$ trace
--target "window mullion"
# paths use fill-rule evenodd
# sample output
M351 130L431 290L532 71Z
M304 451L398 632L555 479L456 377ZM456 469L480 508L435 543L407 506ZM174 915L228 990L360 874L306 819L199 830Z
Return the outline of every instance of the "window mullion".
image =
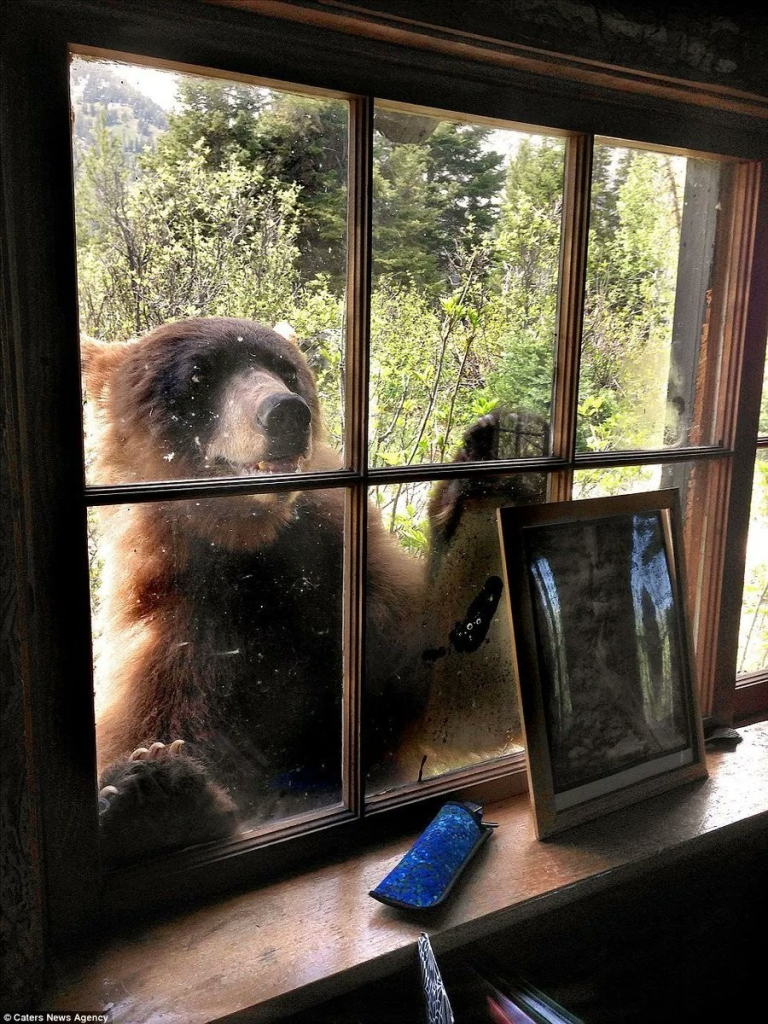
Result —
M371 97L355 97L350 101L348 229L347 234L347 294L345 348L345 462L359 477L347 493L345 525L344 604L343 794L346 805L356 814L361 814L363 802L363 780L361 768L361 717L362 683L365 660L365 599L367 512L368 357L370 328L373 101Z
M566 146L560 263L558 283L557 344L552 419L552 454L572 463L575 455L580 355L583 327L592 162L594 139L588 134L571 135ZM569 469L553 476L550 491L550 500L568 500L571 495L573 472Z

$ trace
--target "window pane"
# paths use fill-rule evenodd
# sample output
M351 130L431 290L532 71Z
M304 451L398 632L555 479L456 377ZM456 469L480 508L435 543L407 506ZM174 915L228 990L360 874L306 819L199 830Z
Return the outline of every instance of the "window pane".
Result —
M342 452L342 384L347 192L348 103L232 81L74 57L71 74L80 327L82 337L102 344L84 343L86 402L120 435L116 420L136 413L131 402L143 403L138 415L152 422L152 440L132 449L129 439L108 466L94 464L99 440L94 418L86 416L87 480L92 484L273 472L275 462L296 462L296 444L286 441L282 412L269 429L257 411L240 407L239 402L256 404L256 371L272 374L284 388L306 397L302 384L317 390L332 448ZM280 328L290 341L265 333L258 339L234 323L222 343L196 327L193 342L183 330L167 330L163 353L120 359L120 345L169 323L203 317L238 318ZM231 399L221 377L233 370L246 380L236 400L239 438L226 445L215 429L226 420L221 405ZM320 418L311 400L291 406L299 419ZM290 415L287 429L299 429ZM99 372L87 369L98 360Z
M757 452L752 497L742 607L737 674L742 675L768 669L768 450L762 449Z
M564 140L418 113L405 113L378 105L375 116L373 184L373 282L371 334L369 445L372 466L446 462L468 425L495 406L539 415L548 428L552 393L564 163ZM548 429L542 449L532 455L549 452Z
M393 579L407 581L401 601L404 621L394 644L383 628L379 596L368 589L368 676L364 690L364 747L369 795L506 754L520 752L521 733L515 688L495 511L501 505L528 504L545 500L547 480L542 473L463 481L393 485L372 489L369 511L369 573L380 559L393 566Z
M723 177L722 164L605 143L595 145L593 170L577 444L579 451L658 448L714 443L712 418L714 411L713 390L719 356L718 295L714 282L715 250Z
M185 844L199 840L216 821L205 785L183 776L191 755L202 763L206 779L222 788L236 805L238 824L245 829L341 801L342 726L342 628L344 491L323 489L298 495L289 493L116 506L90 510L91 575L98 759L103 786L112 784L119 792L107 795L103 833L113 855L124 858L146 850L147 840ZM156 740L167 745L180 738L186 744L171 764L161 764L156 786L135 775L147 767L115 763Z
M678 489L683 522L688 605L693 643L697 652L699 665L703 664L704 652L699 649L702 642L706 645L707 638L703 633L703 615L709 595L710 585L707 570L710 540L707 511L711 506L714 490L718 485L715 463L706 460L655 465L579 470L574 473L573 499L590 498L671 488Z
M666 485L661 482L664 469L661 465L641 465L643 466L620 467L600 469L577 470L574 475L573 494L574 499L592 498L656 490ZM669 473L675 472L673 466Z

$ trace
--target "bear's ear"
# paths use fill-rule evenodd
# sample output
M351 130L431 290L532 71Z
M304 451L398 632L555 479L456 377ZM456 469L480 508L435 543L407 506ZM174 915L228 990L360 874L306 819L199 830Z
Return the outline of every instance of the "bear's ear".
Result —
M298 346L298 337L296 332L292 325L287 321L284 320L274 325L273 330L290 342Z
M130 343L104 343L81 335L81 371L84 379L86 391L95 399L101 396L115 369L123 360Z

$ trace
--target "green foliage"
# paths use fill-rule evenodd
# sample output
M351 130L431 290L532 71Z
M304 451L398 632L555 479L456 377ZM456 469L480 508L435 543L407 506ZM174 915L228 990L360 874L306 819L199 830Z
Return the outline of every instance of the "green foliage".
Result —
M493 150L485 148L491 133L489 129L474 125L440 122L426 142L426 173L438 213L437 224L437 248L440 253L451 253L454 241L461 238L468 247L479 246L496 225L498 210L495 200L503 185L505 174L502 156Z
M680 196L684 163L678 159L655 153L597 147L593 184L593 200L588 259L581 372L579 448L594 451L662 446L680 231Z
M615 467L603 469L579 470L574 476L574 497L580 499L585 498L610 496L657 489L660 485L659 467L652 465L643 465L639 466Z
M397 145L384 152L378 146L373 169L373 273L375 278L388 277L393 281L406 285L418 282L431 286L440 281L439 264L439 252L434 246L438 227L438 212L427 180L426 154L420 145Z
M140 158L138 179L131 181L116 137L102 124L96 128L94 142L83 161L78 199L78 227L81 324L85 333L108 338L125 338L169 320L198 315L231 315L271 321L287 318L294 306L296 247L296 188L265 180L261 172L248 170L232 160L227 167L212 170L207 167L207 151L200 141L181 160L172 161L161 153Z
M178 163L202 141L210 170L222 169L235 164L260 171L264 178L296 190L297 243L300 256L298 270L305 281L324 273L339 287L343 285L345 270L347 142L347 110L345 102L323 100L212 79L180 79L179 90L180 110L169 117L169 128L160 145L161 158Z
M253 138L260 115L268 104L269 90L220 80L194 77L183 77L178 80L179 109L168 117L168 130L163 136L158 147L161 158L171 163L179 163L189 151L202 143L208 168L215 170L229 164L232 159L245 165L253 163Z
M435 120L422 142L394 142L384 130L394 116L390 111L376 116L378 129L374 137L373 189L374 276L383 275L401 284L411 282L427 290L436 302L447 287L460 285L460 269L457 265L457 250L474 249L483 245L498 220L498 195L504 179L503 156L485 147L491 131L482 127ZM400 116L406 122L425 120L408 115Z
M341 450L344 431L344 316L348 133L346 103L211 79L178 77L178 105L161 132L161 115L126 92L114 94L117 80L85 68L74 91L78 123L87 126L76 171L79 284L82 330L91 335L120 340L170 319L198 315L232 315L292 323L316 376L330 439ZM371 463L380 466L442 461L453 456L467 427L498 404L549 418L553 385L565 146L557 140L383 110L377 111L373 161L373 283L371 319L369 446ZM595 150L578 426L579 448L597 451L659 444L663 427L685 161L659 154L599 145ZM427 486L417 484L393 488L380 498L385 520L411 550L424 550ZM616 479L600 481L608 489L629 486L626 470L616 470Z

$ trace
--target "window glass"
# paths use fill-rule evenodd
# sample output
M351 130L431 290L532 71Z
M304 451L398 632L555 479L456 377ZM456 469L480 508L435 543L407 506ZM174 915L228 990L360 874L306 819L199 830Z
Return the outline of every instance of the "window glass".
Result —
M195 352L179 341L184 332L168 333L165 352L145 361L161 378L153 389L140 379L139 361L116 378L106 371L85 383L86 401L113 421L122 415L126 392L139 393L147 419L168 406L170 422L153 430L153 461L127 452L120 468L96 469L94 451L101 441L93 432L94 417L86 417L87 483L97 484L288 471L298 453L255 442L266 430L257 415L229 431L242 434L230 444L209 443L222 414L216 403L226 365L271 373L287 391L297 391L295 363L308 364L321 403L331 448L342 452L342 383L347 194L348 103L255 85L75 57L71 66L80 334L105 346L124 344L166 324L202 317L243 318L279 328L291 340L282 345L266 334L259 344L235 328L222 353L201 333ZM292 403L297 417L320 416L311 408ZM242 395L253 403L256 384ZM177 360L168 350L182 347Z
M593 498L661 489L663 468L661 465L639 465L641 466L618 467L577 470L574 475L573 499Z
M407 113L377 104L375 116L373 183L373 287L371 320L369 456L372 466L449 462L467 427L495 406L539 415L549 424L552 389L564 167L564 140L486 125L454 121L437 114ZM548 454L548 434L540 450L524 454Z
M301 812L319 813L343 801L342 756L355 722L344 720L344 644L350 606L344 604L345 489L306 490L276 477L343 466L348 103L282 89L75 57L71 79L87 484L167 483L167 500L88 509L102 834L108 861L154 851L131 843L157 829L156 798L191 802L157 850L218 838L203 827L212 816L226 827L279 829ZM368 442L371 467L536 458L549 454L564 193L564 139L377 103L374 120ZM546 501L547 474L519 472L418 482L405 479L369 488L366 555L362 750L367 797L523 750L496 522L498 506ZM710 443L719 337L709 329L721 177L719 164L604 143L596 147L593 176L577 445L581 452ZM689 525L709 486L709 465L694 462L575 471L575 498L678 486ZM249 479L250 495L173 499L174 480ZM697 609L703 592L704 530L692 528L687 539L691 605ZM176 769L189 773L168 793Z
M743 675L768 669L768 449L759 449L756 457L750 517L738 653L737 674Z
M97 744L102 786L112 785L117 792L105 794L103 832L110 843L121 819L126 817L140 838L123 845L123 854L140 845L141 830L179 829L178 844L193 841L209 816L208 796L218 786L235 805L237 825L248 828L341 801L342 741L342 636L344 491L335 489L107 506L91 510L91 568ZM146 778L147 764L125 763L135 749L185 741L176 759L180 772L193 757L204 770L206 783L173 779L168 765L160 766L158 777Z
M710 508L717 482L713 462L702 460L650 465L577 470L574 474L573 495L574 499L591 498L672 488L678 490L684 533L684 549L688 597L688 609L692 640L701 660L705 655L698 649L701 639L706 643L705 635L700 636L703 612L707 605L709 579L707 569L710 539L708 534L706 510Z
M685 462L577 470L574 474L573 499L591 498L643 492L669 488L678 489L681 508L684 518L688 507L694 499L703 500L703 492L696 492L695 488L703 486L708 480L710 463L702 462Z
M710 381L719 358L717 320L712 320L714 254L721 195L721 165L713 161L697 160L611 143L597 143L594 152L579 401L577 448L581 451L660 448L713 443Z
M368 672L363 693L366 782L369 795L521 750L521 733L495 511L502 505L533 503L546 500L546 475L533 473L463 480L381 486L372 490L369 511L369 575L381 559L392 563L394 580L407 580L401 601L403 620L397 640L383 645L379 596L368 588ZM385 676L391 687L386 700L382 699L380 671L371 671L386 658L390 662ZM392 729L390 716L394 710L395 721L411 720L408 731Z

